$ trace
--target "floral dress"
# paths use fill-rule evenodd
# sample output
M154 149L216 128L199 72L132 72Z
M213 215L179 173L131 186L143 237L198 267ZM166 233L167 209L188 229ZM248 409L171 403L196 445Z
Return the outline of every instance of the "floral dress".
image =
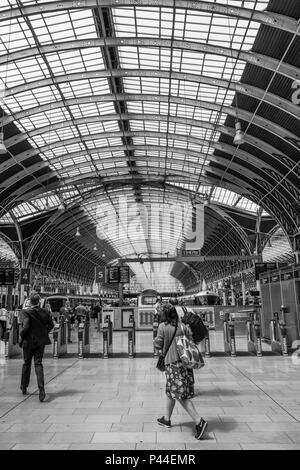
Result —
M176 399L189 399L194 397L194 377L193 370L185 368L180 361L166 365L165 371L166 377L166 394L169 398Z

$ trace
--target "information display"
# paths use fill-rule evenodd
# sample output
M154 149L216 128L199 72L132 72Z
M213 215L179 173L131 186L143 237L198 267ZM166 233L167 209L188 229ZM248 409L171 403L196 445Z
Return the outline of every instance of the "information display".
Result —
M107 269L107 282L111 284L115 284L119 283L128 284L130 281L129 271L129 267L127 266L108 266Z
M120 278L119 267L117 266L110 267L112 266L108 267L107 268L107 274L108 283L113 284L119 283L120 282L119 280Z
M4 285L6 286L15 284L15 269L13 268L0 268L0 285Z
M120 266L119 269L119 282L122 283L126 284L130 282L129 275L129 266Z
M255 279L258 280L259 280L259 275L269 270L272 270L277 269L277 263L273 263L275 262L271 263L255 263Z

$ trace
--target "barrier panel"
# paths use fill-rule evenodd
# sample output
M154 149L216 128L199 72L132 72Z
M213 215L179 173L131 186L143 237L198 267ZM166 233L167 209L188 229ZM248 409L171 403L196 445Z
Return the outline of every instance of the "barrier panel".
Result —
M274 353L280 354L284 356L288 356L287 333L286 325L284 321L279 319L278 311L273 313L273 318L270 322L270 330L271 348Z
M154 341L157 335L159 322L158 321L158 314L154 314L153 319L153 341ZM158 351L153 345L153 351L154 357L157 357L158 355Z
M18 312L11 312L10 317L10 322L6 325L6 329L4 333L4 358L11 358L20 355L22 352L22 348L19 347L19 336L20 326L18 320Z
M103 322L102 326L103 342L103 357L104 359L109 358L109 357L112 353L113 347L113 332L112 323L109 315L106 315Z
M203 322L207 328L207 334L203 340L201 341L201 345L200 350L201 348L201 353L203 353L206 358L212 357L211 356L210 345L209 330L210 320L207 315L207 312L203 311L205 312L200 312L200 315L203 321Z
M128 329L128 356L129 358L133 358L135 357L136 349L136 340L135 323L133 315L132 314L129 318Z
M89 329L89 319L86 317L83 322L79 323L78 328L78 357L81 358L90 353Z
M67 354L68 329L68 322L62 314L58 318L58 323L56 323L53 332L53 357L56 358L60 357Z
M251 315L247 321L247 341L248 351L257 355L257 357L261 357L262 355L261 329L261 325L259 319L258 320L254 313L253 314L249 314Z
M223 327L224 339L224 349L225 353L227 353L231 355L231 357L236 357L236 350L235 333L235 329L234 320L230 320L228 321L224 321Z

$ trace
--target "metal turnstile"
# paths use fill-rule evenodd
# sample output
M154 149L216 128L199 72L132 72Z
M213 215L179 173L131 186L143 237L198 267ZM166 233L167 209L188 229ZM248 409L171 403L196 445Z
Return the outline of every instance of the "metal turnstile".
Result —
M20 325L18 321L18 314L16 311L11 318L11 322L6 325L6 329L4 333L4 358L11 358L19 355L22 353L22 349L19 346L19 342L20 338L19 337Z
M207 328L207 334L203 340L201 341L201 345L200 350L201 348L201 353L203 353L206 358L212 357L211 356L210 346L209 329L210 324L209 322L209 318L208 320L207 315L204 311L204 313L200 313L201 319L202 317L203 322Z
M109 315L107 315L104 320L102 328L103 340L103 358L110 358L108 357L112 354L113 346L113 342L112 323Z
M132 315L129 316L128 327L128 357L130 358L134 358L136 353L136 336L135 325L134 316Z
M62 356L67 354L67 340L68 338L67 323L62 315L61 317L60 315L58 323L55 323L54 329L53 332L53 356L54 358L58 358Z
M270 322L270 330L271 348L273 352L280 354L284 356L288 356L287 335L286 325L283 319L281 321L279 318L278 312L274 312L273 318Z
M231 357L236 357L236 348L235 333L235 329L234 320L225 320L223 324L224 344L224 352L231 355Z
M153 341L154 341L157 335L159 322L158 323L159 317L158 319L158 314L154 314L153 319ZM158 351L153 345L153 351L154 357L157 357L158 355Z
M259 317L257 312L251 312L248 319L246 324L247 328L247 344L249 353L254 353L258 357L262 357L262 352L261 329L261 325Z
M89 320L87 316L78 326L78 356L79 358L83 358L85 356L90 353L90 348L89 327Z

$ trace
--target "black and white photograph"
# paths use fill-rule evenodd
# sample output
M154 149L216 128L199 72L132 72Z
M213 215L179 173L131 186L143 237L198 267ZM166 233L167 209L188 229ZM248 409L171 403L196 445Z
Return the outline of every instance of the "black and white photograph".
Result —
M263 451L267 457L300 449L300 0L0 0L0 451L7 459L23 454L10 451L28 451L44 460L60 451L85 466L95 451L101 468L118 467L143 469L178 465L200 468L216 459L221 465Z

